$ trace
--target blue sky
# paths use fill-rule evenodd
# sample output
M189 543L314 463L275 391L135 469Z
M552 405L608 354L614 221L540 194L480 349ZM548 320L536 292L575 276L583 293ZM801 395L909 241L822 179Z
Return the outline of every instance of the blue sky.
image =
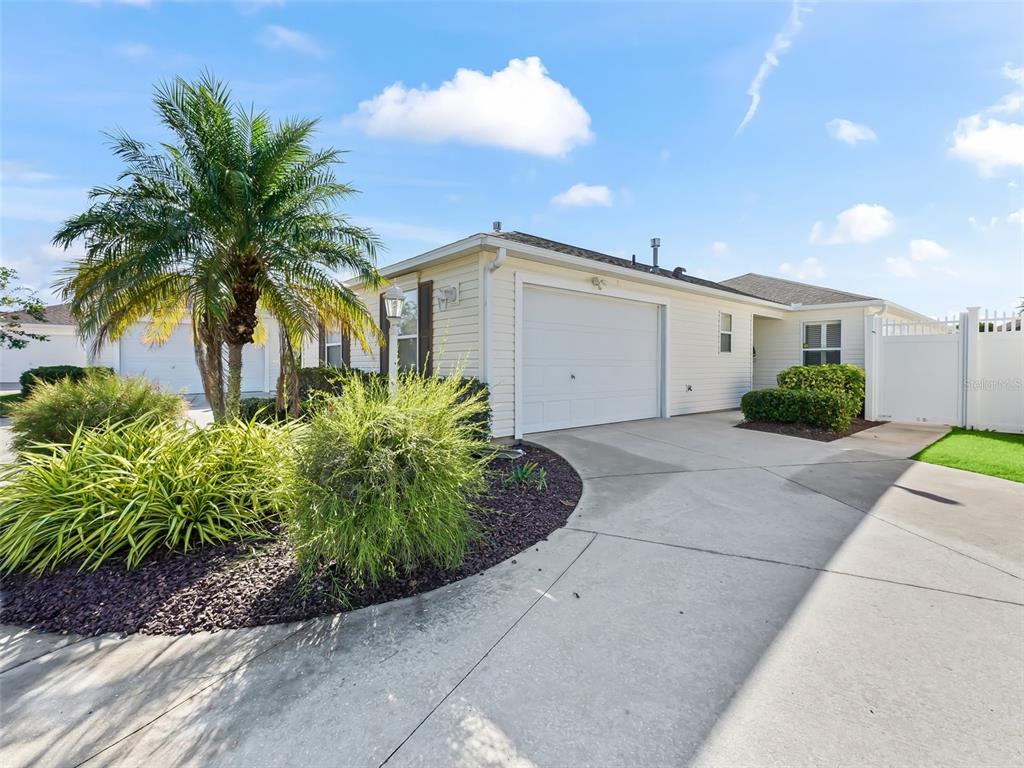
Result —
M357 222L373 226L386 242L385 264L503 222L505 227L645 260L651 235L662 239L662 263L717 280L753 270L880 296L931 314L944 314L969 304L1008 309L1024 294L1024 5L967 3L667 4L341 4L281 2L2 2L1 259L44 293L67 256L47 246L58 221L84 207L88 187L113 182L118 169L101 132L119 127L148 142L164 139L149 105L153 83L179 74L191 78L206 68L230 82L237 98L279 116L319 116L321 143L350 150L340 175L362 191L344 207Z

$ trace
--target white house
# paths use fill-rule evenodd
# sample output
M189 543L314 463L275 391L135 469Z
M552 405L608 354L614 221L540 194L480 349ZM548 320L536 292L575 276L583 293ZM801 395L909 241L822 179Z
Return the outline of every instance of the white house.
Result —
M117 342L105 346L92 360L87 353L87 346L78 335L70 314L69 305L64 304L45 307L43 323L21 321L22 330L47 336L47 341L32 341L22 349L0 349L0 387L7 389L17 388L20 375L26 370L36 367L53 365L108 366L124 376L137 375L144 376L158 383L165 389L186 394L203 393L202 384L195 358L190 323L184 321L165 344L158 346L144 344L145 323L139 323ZM263 346L247 345L243 351L243 392L267 392L275 386L279 368L279 347L277 327L272 318L262 318L267 327L267 341ZM315 348L304 364L315 365L317 360Z
M863 367L865 316L878 315L887 319L928 320L925 316L884 300L751 274L718 283L691 276L681 269L671 271L522 233L494 231L478 234L381 269L383 275L406 291L406 312L399 331L398 358L403 367L438 367L443 374L457 367L490 383L495 437L520 436L524 433L645 418L734 408L749 389L774 386L776 372L792 365L842 361ZM319 356L327 362L369 370L387 370L387 355L374 348L369 355L338 334L327 333ZM363 294L367 306L379 306L382 327L387 327L380 297Z
M757 275L746 275L718 283L691 276L679 268L671 271L522 233L494 231L478 234L381 269L382 274L405 291L407 299L398 337L398 359L402 368L461 370L490 383L494 437L518 437L524 433L645 418L735 408L749 389L774 386L776 372L792 365L842 361L863 367L865 316L905 320L929 319L884 300ZM142 325L103 351L91 364L111 366L123 375L145 375L169 389L191 393L202 392L189 327L185 324L162 348L145 345ZM24 351L3 351L0 380L13 383L25 368L47 364L86 364L85 349L76 338L65 307L50 307L45 326L27 328L50 335L50 342L30 344ZM302 345L302 365L322 363L386 371L389 357L376 347L367 352L329 329ZM270 391L276 383L279 354L276 327L268 318L267 344L245 348L243 390ZM362 293L363 300L388 328L381 295Z

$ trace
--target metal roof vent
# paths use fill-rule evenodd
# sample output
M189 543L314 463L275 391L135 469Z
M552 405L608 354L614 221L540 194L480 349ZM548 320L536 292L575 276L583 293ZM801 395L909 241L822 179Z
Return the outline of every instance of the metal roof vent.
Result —
M652 250L652 255L653 263L650 271L657 273L659 271L658 262L658 254L661 243L659 237L652 237L650 243Z
M492 224L492 228L494 233L500 233L502 226L502 221L494 221Z
M686 269L680 266L677 266L672 273L674 277L679 278L685 273L686 273Z

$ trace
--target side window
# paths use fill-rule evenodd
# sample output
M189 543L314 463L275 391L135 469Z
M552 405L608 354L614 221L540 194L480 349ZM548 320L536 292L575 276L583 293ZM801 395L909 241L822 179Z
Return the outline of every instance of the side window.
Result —
M419 356L418 299L418 291L416 286L405 290L405 302L403 312L398 331L398 357L399 369L403 371L413 371L417 370Z
M803 365L837 364L841 362L841 321L836 321L818 323L805 323L803 327Z
M329 365L336 367L342 367L343 363L342 348L342 335L340 331L332 331L328 330L326 334L325 353L325 362Z
M730 353L732 350L732 322L733 318L731 313L719 312L719 349L720 353Z

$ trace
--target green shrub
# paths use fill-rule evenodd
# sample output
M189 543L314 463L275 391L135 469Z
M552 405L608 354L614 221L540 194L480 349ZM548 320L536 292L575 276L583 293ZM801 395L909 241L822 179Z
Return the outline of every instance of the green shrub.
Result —
M13 443L16 450L24 450L35 444L68 443L78 427L95 428L110 422L119 422L143 419L151 421L172 420L180 417L184 410L184 401L177 395L162 392L146 380L139 378L122 378L101 369L88 369L80 379L64 378L51 383L37 381L29 397L11 408Z
M479 396L467 396L460 378L401 376L397 396L389 398L386 382L350 378L341 397L324 400L314 411L307 431L300 441L297 464L297 502L288 527L303 572L309 574L322 567L337 565L358 582L375 583L428 562L447 569L459 566L475 527L471 514L476 498L486 489L485 470L493 452L471 424L484 406Z
M52 453L29 453L23 462L0 469L0 571L25 570L40 573L66 562L80 560L83 568L94 569L111 556L124 555L129 569L154 551L184 551L199 545L246 539L265 535L287 505L294 427L274 427L252 423L232 422L201 429L184 422L135 422L76 432L69 445L57 447Z
M274 423L288 420L287 412L277 410L276 398L270 397L249 397L240 399L239 410L239 418L243 421L250 421L254 420L264 423Z
M741 409L747 421L762 421L786 423L800 423L828 430L841 432L850 429L852 414L848 408L848 397L834 392L773 388L747 392L741 399Z
M330 366L319 366L299 369L299 397L304 403L319 396L341 396L345 390L346 383L356 377L365 385L386 386L388 379L387 375L374 371L366 371L359 369L343 369ZM474 426L481 438L490 438L491 413L488 384L474 377L462 377L463 384L462 399L479 399L484 407L472 413L469 423Z
M30 395L35 386L40 383L49 382L55 382L67 379L74 381L82 380L89 370L101 371L111 374L115 373L112 368L86 368L70 365L58 365L56 366L42 366L24 371L19 378L22 395L26 397Z
M795 366L782 371L777 376L778 386L784 389L832 392L843 397L847 404L846 409L853 415L860 412L865 397L865 375L863 370L851 364L827 364L811 366Z

